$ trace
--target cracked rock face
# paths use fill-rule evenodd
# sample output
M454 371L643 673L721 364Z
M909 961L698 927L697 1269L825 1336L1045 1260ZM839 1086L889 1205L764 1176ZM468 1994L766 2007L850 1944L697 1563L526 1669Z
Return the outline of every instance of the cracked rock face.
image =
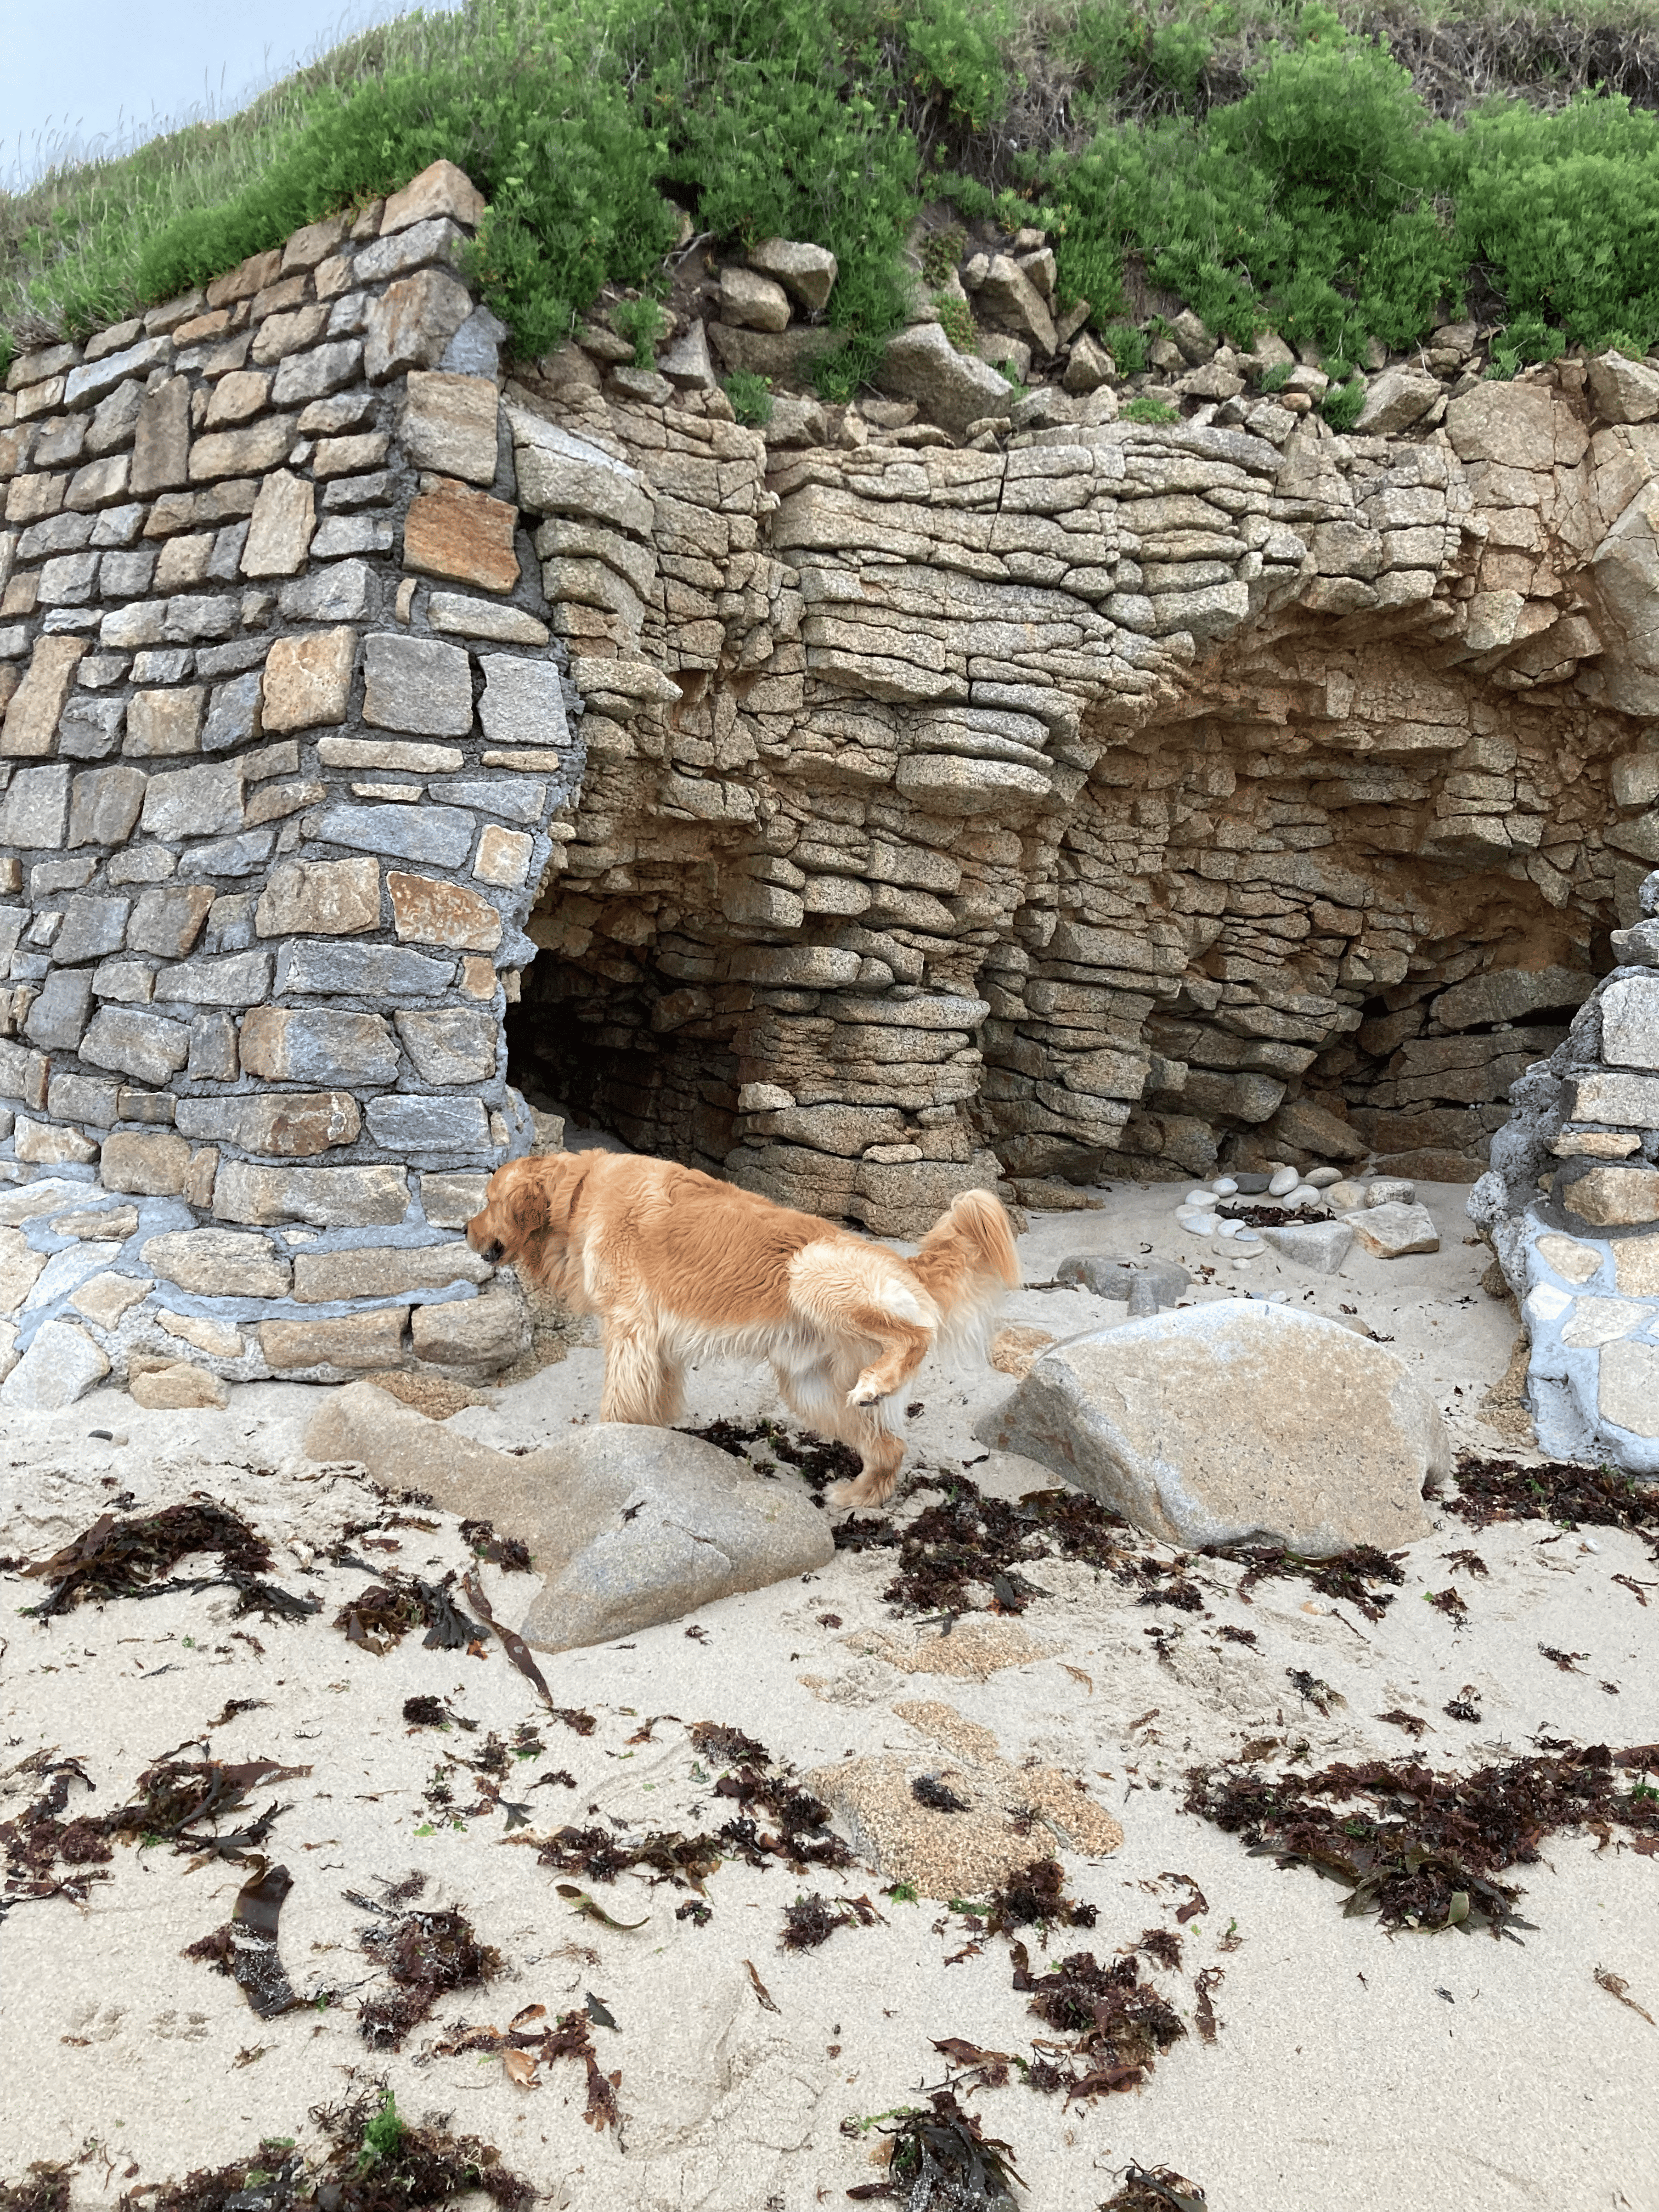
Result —
M478 197L442 164L386 206L325 225L130 325L15 362L0 407L0 1173L72 1183L81 1206L137 1212L94 1287L66 1281L52 1215L11 1222L42 1267L5 1314L4 1365L48 1325L73 1333L74 1372L178 1352L164 1316L215 1324L193 1356L222 1379L345 1376L389 1364L491 1372L526 1340L517 1291L442 1267L490 1168L532 1141L519 1083L629 1141L882 1235L917 1235L960 1188L1114 1173L1161 1179L1374 1155L1427 1179L1480 1173L1512 1084L1561 1046L1659 852L1658 425L1630 378L1571 363L1434 403L1389 388L1389 434L1343 436L1270 396L1230 403L1242 422L1122 422L1114 392L1042 390L957 444L1004 381L921 323L906 343L964 387L845 410L783 400L766 434L742 427L696 362L667 377L621 365L614 338L501 371L495 325L453 269ZM813 250L769 240L711 333L727 363L788 376L830 331L791 319L835 278ZM258 1243L267 1265L183 1284L147 1267L147 1243L232 1232ZM337 1299L295 1295L298 1250L353 1256ZM997 276L1036 324L1049 312L1040 252ZM1579 1194L1607 1213L1630 1203L1628 1164Z

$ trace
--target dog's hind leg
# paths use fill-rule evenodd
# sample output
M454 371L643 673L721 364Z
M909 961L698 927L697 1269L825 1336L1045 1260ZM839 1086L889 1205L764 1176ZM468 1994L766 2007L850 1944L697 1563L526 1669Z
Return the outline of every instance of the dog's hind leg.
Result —
M603 1421L659 1426L671 1425L681 1411L682 1376L678 1364L666 1355L654 1332L638 1324L609 1322L605 1331L605 1371L599 1416Z

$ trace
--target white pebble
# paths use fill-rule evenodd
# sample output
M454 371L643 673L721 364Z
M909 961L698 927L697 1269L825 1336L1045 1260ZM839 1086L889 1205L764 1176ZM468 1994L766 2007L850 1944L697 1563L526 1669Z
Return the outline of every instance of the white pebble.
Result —
M1216 1193L1206 1188L1199 1188L1189 1190L1182 1204L1187 1207L1196 1206L1206 1208L1212 1204Z
M1216 1180L1212 1186L1215 1194L1221 1197L1231 1196L1237 1194L1238 1188L1237 1182L1232 1178L1224 1176Z
M1322 1201L1322 1194L1316 1187L1304 1183L1291 1192L1285 1202L1290 1208L1303 1209L1319 1205Z
M1243 1224L1233 1219L1222 1219L1218 1218L1214 1235L1220 1239L1232 1239L1237 1237Z
M1194 1212L1182 1222L1182 1225L1199 1236L1213 1236L1221 1226L1219 1218L1212 1212Z
M1273 1173L1268 1185L1268 1196L1281 1198L1297 1188L1301 1180L1299 1172L1292 1167L1283 1165Z

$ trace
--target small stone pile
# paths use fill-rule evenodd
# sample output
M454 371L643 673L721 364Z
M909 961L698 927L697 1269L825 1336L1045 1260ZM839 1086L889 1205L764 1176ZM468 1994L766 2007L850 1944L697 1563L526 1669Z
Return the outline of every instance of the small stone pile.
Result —
M1633 1473L1659 1475L1659 871L1643 884L1640 921L1612 936L1616 966L1580 1011L1565 1042L1513 1086L1514 1116L1492 1143L1492 1165L1471 1194L1468 1212L1491 1240L1529 1329L1528 1392L1540 1449L1557 1456L1603 1458Z

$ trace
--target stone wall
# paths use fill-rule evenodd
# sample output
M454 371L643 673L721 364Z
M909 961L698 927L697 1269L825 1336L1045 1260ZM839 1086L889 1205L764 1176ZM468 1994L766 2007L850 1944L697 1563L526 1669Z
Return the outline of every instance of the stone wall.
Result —
M414 1363L459 1372L501 1368L526 1340L521 1302L458 1237L495 1164L532 1142L529 1113L507 1082L501 1017L532 948L523 927L582 765L565 716L563 662L515 502L511 428L499 408L495 325L453 267L481 206L463 175L442 164L362 217L321 223L210 286L77 347L57 346L15 362L0 414L6 528L0 537L0 1403L61 1403L108 1370L122 1379L181 1358L225 1378L319 1377Z
M501 1366L523 1343L521 1308L458 1238L491 1166L532 1141L530 1098L878 1234L915 1234L963 1186L1051 1199L1057 1178L1364 1158L1473 1177L1516 1076L1560 1045L1659 851L1659 374L1571 362L1503 386L1466 374L1392 434L1334 436L1299 392L1180 395L1183 421L1128 422L1112 390L1041 390L1003 418L919 420L917 401L782 399L764 433L737 423L696 320L650 369L597 324L555 356L507 365L460 267L478 196L442 163L382 206L318 226L185 301L14 365L0 413L0 927L1 1304L9 1403L182 1356L226 1377ZM834 263L775 242L769 264L823 316ZM943 337L924 322L889 356L926 402Z
M1492 1241L1511 1289L1520 1297L1531 1340L1528 1384L1540 1446L1550 1454L1608 1461L1633 1473L1659 1476L1659 871L1638 894L1643 920L1613 934L1613 969L1580 1009L1563 1044L1515 1085L1512 1116L1493 1140L1491 1167L1472 1192L1469 1212Z

